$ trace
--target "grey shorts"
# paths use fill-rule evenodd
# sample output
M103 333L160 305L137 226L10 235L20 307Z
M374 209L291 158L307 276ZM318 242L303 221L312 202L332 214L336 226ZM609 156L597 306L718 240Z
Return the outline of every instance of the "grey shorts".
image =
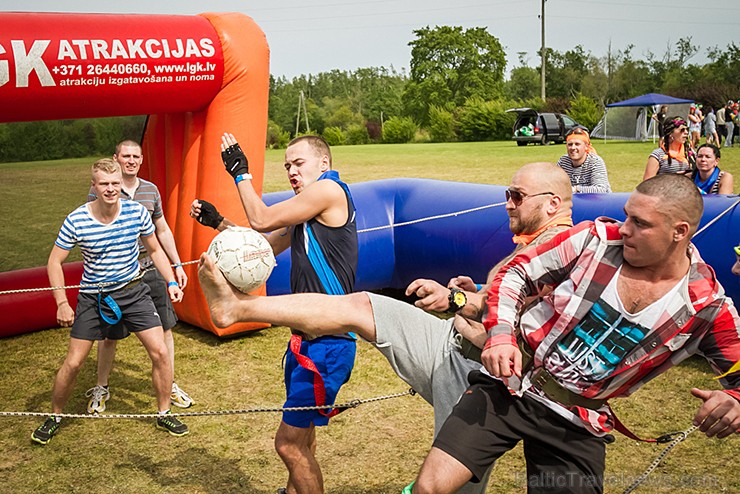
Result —
M435 409L435 434L468 386L467 376L470 371L479 369L481 364L464 358L460 353L460 335L453 329L453 319L443 320L410 304L380 295L368 293L373 310L376 329L376 340L373 344L387 359L397 375L407 383Z
M155 269L145 272L142 281L150 287L150 295L161 320L161 324L164 330L169 330L175 326L178 320L167 289L167 283L160 273Z
M386 358L395 372L434 408L434 432L436 436L455 405L469 385L467 378L470 371L481 369L480 363L465 358L460 352L462 337L453 327L453 318L443 320L410 304L379 295L367 293L373 309L376 331L376 342L371 342ZM481 494L485 492L492 466L483 474L479 483L468 483L458 490L458 494Z
M122 339L128 336L129 332L137 332L161 326L161 321L149 294L149 287L144 283L102 294L110 295L120 308L122 315L120 321L112 325L105 322L100 313L97 293L79 293L74 323L71 332L71 337L84 340ZM113 317L114 313L103 304L103 309L107 317Z

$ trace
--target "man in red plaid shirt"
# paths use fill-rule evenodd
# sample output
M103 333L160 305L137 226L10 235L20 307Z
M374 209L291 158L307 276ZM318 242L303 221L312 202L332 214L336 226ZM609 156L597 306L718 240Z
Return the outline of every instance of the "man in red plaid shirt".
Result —
M498 272L488 292L486 326L489 336L482 355L485 372L470 373L470 386L440 431L418 477L413 492L453 492L467 481L478 479L489 466L521 440L527 462L528 492L603 492L605 444L610 441L615 418L605 400L631 394L648 381L694 354L704 355L720 378L724 391L690 390L702 403L693 421L708 437L726 438L740 429L740 317L710 268L690 242L702 216L703 202L695 186L683 176L665 173L640 183L625 205L625 223L603 218L580 224L535 249L524 251ZM544 286L551 286L554 290L519 315L525 298Z

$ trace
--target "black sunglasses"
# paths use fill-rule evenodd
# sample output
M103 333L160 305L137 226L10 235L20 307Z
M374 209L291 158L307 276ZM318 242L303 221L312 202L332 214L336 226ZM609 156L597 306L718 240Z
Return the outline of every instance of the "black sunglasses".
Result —
M507 201L511 200L514 205L519 206L527 198L531 197L535 197L545 195L556 195L551 192L546 192L535 194L529 194L523 193L519 191L511 189L507 189L505 192L506 199Z
M573 134L580 135L589 135L589 133L587 129L583 127L574 127L574 128L567 132L566 137L567 137Z

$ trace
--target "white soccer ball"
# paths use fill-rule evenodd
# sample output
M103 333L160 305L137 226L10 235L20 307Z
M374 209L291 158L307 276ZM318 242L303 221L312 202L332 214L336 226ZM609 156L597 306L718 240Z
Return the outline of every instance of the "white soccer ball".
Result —
M212 241L207 252L214 260L216 265L230 283L240 291L245 293L255 290L266 282L276 263L272 248L269 243L261 233L246 227L233 226L219 233Z

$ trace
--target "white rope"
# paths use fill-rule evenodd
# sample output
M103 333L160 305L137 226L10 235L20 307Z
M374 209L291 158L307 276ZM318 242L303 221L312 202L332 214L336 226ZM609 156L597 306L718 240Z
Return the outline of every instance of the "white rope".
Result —
M464 210L421 218L405 222L386 225L358 230L358 233L364 233L382 230L407 226L427 221L429 221L462 215L487 209L494 207L502 206L506 204L506 202L501 202L477 207Z
M386 225L358 230L358 233L365 233L387 229L403 227L423 222L452 217L479 211L494 207L505 205L505 202L501 202L449 213L421 218L405 222ZM122 282L103 282L94 285L88 284L73 285L58 287L47 287L20 289L0 291L0 296L5 295L34 292L50 291L62 289L70 289L90 287L102 288L106 286L119 284ZM155 269L153 266L141 271L142 272L129 282L140 280L146 272ZM171 265L173 267L179 265L183 266L198 263L198 260L194 260Z
M722 212L715 217L694 234L692 238L696 237L701 233L702 233L723 216L735 207L740 202L740 198L731 205Z
M495 207L503 206L507 203L504 201L453 212L425 217L404 222L385 225L358 230L358 233L367 233L389 229L398 228L429 221L453 217L489 209ZM101 288L105 286L118 284L121 282L104 282L94 285L84 284L59 287L50 287L34 288L0 291L0 296L4 295L42 291L51 291L61 289L69 289L89 287L93 286ZM706 230L740 203L740 197L731 205L711 220L695 233L692 238L695 238ZM151 267L144 270L131 281L135 281L143 277L144 273L155 268ZM198 263L198 260L183 262L178 264L183 266Z
M183 417L212 416L271 412L276 413L298 411L308 411L338 409L344 410L357 407L363 404L407 396L415 396L416 392L412 387L406 391L393 394L361 399L354 399L347 403L317 406L293 407L278 407L243 409L191 412L171 412L168 416ZM64 413L0 411L0 417L45 417L52 416L62 418L91 419L128 419L157 418L161 416L156 413L118 414L82 414Z

